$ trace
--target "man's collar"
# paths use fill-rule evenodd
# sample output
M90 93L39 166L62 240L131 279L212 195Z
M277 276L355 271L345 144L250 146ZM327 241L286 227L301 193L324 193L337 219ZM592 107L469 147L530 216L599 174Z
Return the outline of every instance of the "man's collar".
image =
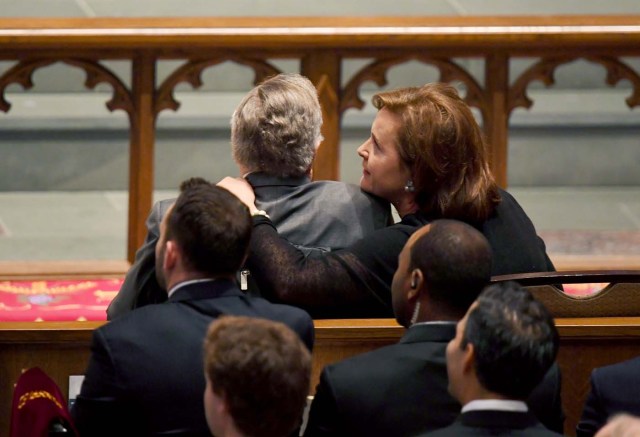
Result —
M414 325L407 330L400 341L402 343L436 342L447 342L455 337L456 323L454 322L443 322L441 323L423 323Z
M516 400L492 399L477 399L479 400L474 400L468 403L463 406L461 412L464 413L471 411L488 410L499 411L522 412L528 412L528 407L525 402Z
M311 182L310 176L306 175L298 177L280 177L267 174L263 172L251 172L244 177L252 187L273 186L299 186Z
M241 296L245 294L239 288L235 280L223 278L218 279L205 279L185 281L172 288L172 292L168 302L179 302L184 300L205 299L226 296Z
M193 284L205 282L211 282L216 280L217 279L209 278L205 278L203 279L196 279L184 281L174 285L168 292L168 298L169 298L179 289L187 286Z

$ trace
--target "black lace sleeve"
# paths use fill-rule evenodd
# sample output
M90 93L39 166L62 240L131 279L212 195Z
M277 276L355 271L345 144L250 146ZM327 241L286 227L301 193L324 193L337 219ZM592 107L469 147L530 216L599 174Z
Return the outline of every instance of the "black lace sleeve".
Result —
M285 239L280 237L272 223L267 218L255 217L247 266L256 280L264 297L270 300L286 303L304 308L315 318L340 317L393 317L390 294L391 279L397 266L397 257L410 233L393 226L375 232L370 236L346 250L325 253L307 257Z

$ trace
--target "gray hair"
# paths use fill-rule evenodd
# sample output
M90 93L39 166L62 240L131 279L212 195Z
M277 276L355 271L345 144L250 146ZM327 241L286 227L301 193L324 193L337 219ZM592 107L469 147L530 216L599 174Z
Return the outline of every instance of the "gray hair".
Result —
M231 122L231 137L233 158L241 165L252 171L263 171L271 175L282 177L298 177L307 173L312 164L316 148L322 140L321 130L322 122L322 113L315 87L308 79L298 74L280 74L266 80L248 93L234 112Z

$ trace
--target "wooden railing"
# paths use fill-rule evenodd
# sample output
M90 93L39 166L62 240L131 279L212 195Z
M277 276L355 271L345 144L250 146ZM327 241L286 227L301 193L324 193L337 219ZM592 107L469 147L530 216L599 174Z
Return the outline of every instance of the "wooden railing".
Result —
M0 79L0 111L9 111L10 105L4 97L6 88L15 82L29 89L34 71L58 61L85 70L87 77L85 86L92 88L103 82L113 87L113 97L106 105L111 110L123 110L128 114L130 125L128 259L132 260L145 235L144 221L152 202L155 120L164 109L178 110L179 104L172 96L176 85L184 81L196 88L201 85L200 76L205 69L229 60L255 70L255 82L280 71L268 60L275 59L300 60L300 71L316 84L323 108L325 140L320 149L314 167L314 176L319 179L337 179L341 118L346 109L363 107L359 93L363 83L369 81L384 85L386 72L392 67L415 60L439 69L441 82L462 82L466 89L466 102L479 109L491 150L492 167L501 186L507 185L508 120L514 108L533 105L526 92L530 82L539 80L548 85L553 83L553 73L557 67L581 58L600 65L607 70L607 83L613 85L626 78L634 86L626 103L631 107L640 105L640 75L620 58L640 56L640 16L562 16L558 17L394 17L339 18L328 17L262 18L89 19L0 19L0 60L16 62ZM100 61L127 60L131 62L131 86L127 84ZM183 60L183 64L159 84L156 79L157 64L162 60ZM483 59L485 80L478 80L456 60L466 58ZM517 77L509 77L510 60L525 57L536 59L533 65ZM350 77L342 77L343 61L366 58L371 61Z

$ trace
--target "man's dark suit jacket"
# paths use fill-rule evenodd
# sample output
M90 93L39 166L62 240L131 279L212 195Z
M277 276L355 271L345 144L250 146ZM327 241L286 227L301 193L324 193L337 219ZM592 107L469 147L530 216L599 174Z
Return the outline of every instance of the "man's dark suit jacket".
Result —
M364 193L357 186L333 181L323 181L311 182L308 177L294 178L279 178L261 173L248 174L247 179L254 189L257 207L267 212L280 234L308 255L314 251L338 250L349 246L375 230L388 226L391 217L388 203L376 197ZM107 318L111 320L138 307L166 300L166 292L161 289L155 277L155 246L159 236L159 225L166 212L176 199L169 199L155 203L146 222L148 232L144 243L137 252L134 263L129 270L119 292L107 308Z
M188 284L178 289L165 303L146 306L123 316L97 329L93 334L92 353L81 390L71 411L75 424L82 435L143 435L187 429L193 435L210 435L206 423L203 404L205 381L203 370L203 342L209 324L220 315L226 314L265 318L282 322L297 332L307 346L311 349L314 338L313 323L308 314L298 308L270 303L263 299L247 297L229 279Z
M534 437L545 437L558 436L563 435L551 431L547 429L538 421L534 415L530 413L488 410L476 410L461 414L453 424L445 428L432 432L419 435L422 436L447 437L472 436L511 436Z
M452 423L459 414L461 406L447 391L448 381L446 366L446 345L455 335L455 323L418 325L410 327L398 344L381 348L325 367L322 373L310 411L305 436L345 436L349 435L386 436L409 436L444 427ZM545 424L561 432L564 420L560 400L560 378L558 369L554 366L529 401L530 406Z
M606 424L607 420L614 414L625 412L633 415L640 416L640 357L612 365L594 369L591 375L591 390L587 398L581 418L577 426L577 436L592 436L602 427Z

